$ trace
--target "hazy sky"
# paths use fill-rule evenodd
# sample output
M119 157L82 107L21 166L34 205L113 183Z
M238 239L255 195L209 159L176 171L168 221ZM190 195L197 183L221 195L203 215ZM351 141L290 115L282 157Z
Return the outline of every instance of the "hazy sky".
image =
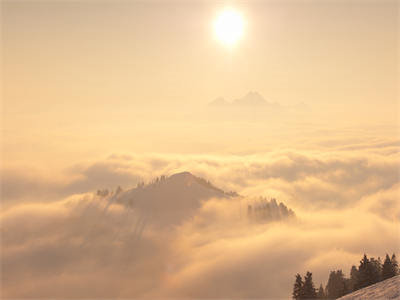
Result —
M288 104L303 101L314 106L364 110L385 107L392 110L396 104L397 73L398 1L246 1L240 2L180 1L2 1L2 14L5 103L6 113L48 111L62 115L78 108L102 109L107 110L118 106L130 111L144 105L203 105L220 95L230 98L238 97L250 90L256 90L269 99ZM212 25L219 11L226 6L234 7L243 14L245 26L243 38L234 49L227 49L215 40Z
M2 1L3 112L3 152L10 161L27 161L42 156L46 159L71 156L73 152L76 158L115 152L172 151L198 152L242 149L246 139L231 139L223 145L210 144L227 136L246 137L273 127L270 121L254 125L239 126L234 116L229 120L233 125L210 125L206 113L200 114L209 102L220 95L230 100L243 96L249 91L257 91L269 101L275 101L287 106L305 102L313 111L308 116L280 117L288 123L316 120L329 121L332 126L340 126L347 121L362 125L382 122L397 125L398 105L398 1L254 1L232 2L190 1ZM212 24L224 7L232 7L242 14L245 24L243 38L232 48L227 48L216 40ZM108 148L103 141L113 139L113 146ZM181 144L192 139L191 146Z

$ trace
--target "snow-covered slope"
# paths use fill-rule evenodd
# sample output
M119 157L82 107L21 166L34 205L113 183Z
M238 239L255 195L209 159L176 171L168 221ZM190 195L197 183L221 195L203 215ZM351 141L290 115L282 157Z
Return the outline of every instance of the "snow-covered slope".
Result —
M383 299L400 300L400 275L393 277L383 281L367 287L359 290L339 298L341 300L360 300L375 299L373 300Z

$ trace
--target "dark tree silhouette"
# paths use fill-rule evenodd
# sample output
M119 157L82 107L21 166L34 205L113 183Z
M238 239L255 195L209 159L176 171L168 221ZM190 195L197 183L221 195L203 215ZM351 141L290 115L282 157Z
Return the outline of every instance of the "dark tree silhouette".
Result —
M374 279L373 268L370 261L367 256L365 253L361 261L358 269L359 273L359 279L356 285L356 289L364 288L365 287L370 285L374 283Z
M346 284L344 276L342 270L339 270L335 271L331 271L329 277L326 289L326 293L328 298L332 298L335 299L340 297L346 294L347 292Z
M312 274L311 272L307 272L305 277L304 278L304 284L303 288L304 294L304 298L302 299L316 299L317 297L316 291L312 278Z
M387 253L383 264L382 271L382 276L383 280L390 278L393 276L392 273L392 263L390 258L388 254Z
M353 265L350 271L350 277L349 288L349 292L355 291L356 289L357 284L359 279L359 273L357 267Z
M387 279L397 275L400 273L398 264L395 254L393 254L391 259L387 253L383 265L380 258L376 259L372 257L369 260L365 253L358 268L353 265L350 271L350 278L345 278L342 270L332 271L330 272L328 282L324 290L321 284L318 290L315 289L312 279L312 273L308 271L303 281L299 273L296 276L296 280L294 285L293 294L293 299L324 299L322 298L334 299L339 298L349 293Z
M397 262L395 254L393 253L391 258L392 272L393 276L395 276L399 274L398 262Z
M382 271L382 264L379 256L377 260L372 257L370 260L371 274L371 279L372 283L376 283L382 280L382 275L381 277Z
M296 277L293 289L293 291L292 295L293 299L299 300L300 299L304 299L303 296L303 286L304 284L302 278L300 274L296 274Z
M326 297L324 289L322 284L321 283L317 293L317 299L325 299Z

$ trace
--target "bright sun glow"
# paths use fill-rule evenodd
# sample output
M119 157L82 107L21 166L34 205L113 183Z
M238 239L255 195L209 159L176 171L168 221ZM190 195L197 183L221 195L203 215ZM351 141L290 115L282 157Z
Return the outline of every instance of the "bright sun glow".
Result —
M243 34L243 19L241 15L237 11L230 9L226 9L221 12L214 24L215 33L219 41L228 46L234 45L241 37Z

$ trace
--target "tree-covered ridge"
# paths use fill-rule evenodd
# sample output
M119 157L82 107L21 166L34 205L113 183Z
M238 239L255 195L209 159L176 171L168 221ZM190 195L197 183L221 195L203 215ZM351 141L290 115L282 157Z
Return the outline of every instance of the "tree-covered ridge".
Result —
M294 211L281 202L277 202L276 198L270 198L269 201L266 197L252 198L248 198L240 195L233 191L227 192L217 187L207 180L200 177L195 176L189 172L182 172L167 176L163 175L155 178L147 183L143 181L138 182L136 188L125 190L119 187L114 191L106 189L98 190L96 194L100 197L114 197L117 202L133 207L141 201L144 203L158 202L160 204L167 205L171 208L179 209L186 204L191 202L190 199L195 198L209 199L210 198L223 198L236 199L242 201L247 202L247 216L250 221L260 223L283 220L296 216ZM182 197L181 205L174 206L172 202L175 202ZM194 207L198 207L201 203L197 203ZM157 199L161 201L153 201ZM170 201L163 201L166 199Z
M194 175L189 172L180 172L182 173L177 173L170 176L164 175L157 177L147 183L143 181L138 181L136 188L144 189L148 189L155 188L160 185L167 184L172 180L177 177L184 178L191 181L195 182L204 187L224 195L228 197L235 197L240 196L234 191L229 191L227 192L213 185L210 181L200 177Z
M251 204L248 204L248 217L252 220L261 222L266 220L271 221L281 220L290 217L294 217L295 213L289 208L285 205L282 202L278 203L275 198L271 198L269 201L265 198L261 197L256 201Z
M358 268L354 264L351 268L350 273L350 278L346 278L342 270L335 270L330 272L327 285L324 290L322 283L318 289L316 289L312 280L312 273L308 271L303 280L300 274L296 274L292 295L293 299L337 299L347 294L395 276L399 274L399 269L395 254L390 257L387 253L383 265L380 258L376 259L372 257L369 259L365 253L362 259L361 258Z

